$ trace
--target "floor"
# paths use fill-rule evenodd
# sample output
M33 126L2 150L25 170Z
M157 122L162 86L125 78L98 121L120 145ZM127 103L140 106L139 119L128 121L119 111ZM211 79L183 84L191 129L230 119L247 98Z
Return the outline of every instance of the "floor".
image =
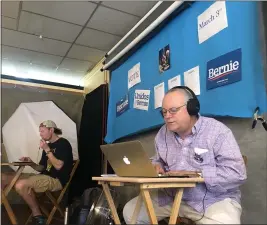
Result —
M25 224L29 216L31 211L30 210L27 205L23 204L12 204L11 206L13 210L15 215L16 215L18 222L18 224ZM10 225L11 225L9 218L5 209L2 204L1 209L1 224ZM61 222L53 220L51 224L63 224L63 221ZM29 225L34 223L30 222Z
M25 224L25 223L27 219L30 214L30 209L24 204L12 204L11 206L17 218L19 224ZM9 218L5 209L2 204L1 209L1 224L5 224L7 225L11 224Z

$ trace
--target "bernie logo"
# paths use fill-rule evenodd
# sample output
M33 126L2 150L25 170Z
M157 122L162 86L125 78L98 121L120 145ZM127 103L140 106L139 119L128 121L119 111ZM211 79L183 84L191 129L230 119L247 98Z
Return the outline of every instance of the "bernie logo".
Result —
M119 112L123 110L125 106L126 107L128 104L128 99L127 99L119 105L117 107L117 112Z
M128 79L128 82L130 82L140 77L140 76L139 72L137 72L133 73Z
M230 73L238 72L240 63L237 61L232 62L232 60L229 60L231 61L227 64L220 66L216 68L212 68L208 70L208 79L212 81L213 80L215 80L227 75L232 74Z

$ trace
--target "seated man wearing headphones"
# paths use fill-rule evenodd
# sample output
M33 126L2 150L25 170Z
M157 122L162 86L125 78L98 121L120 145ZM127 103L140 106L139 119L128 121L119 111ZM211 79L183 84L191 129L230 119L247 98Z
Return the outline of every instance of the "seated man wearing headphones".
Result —
M205 182L197 184L195 188L185 188L178 216L190 219L198 224L240 224L240 218L242 210L240 203L241 194L239 188L240 185L244 183L247 177L245 165L238 145L230 129L220 122L214 119L205 117L199 115L200 103L192 90L183 86L177 86L168 91L163 100L162 109L162 113L166 124L161 128L156 136L155 141L156 155L152 158L152 162L158 173L164 173L172 171L199 171L201 172ZM175 191L167 188L166 190L150 191L153 204L157 218L160 220L170 216L175 193ZM123 212L124 218L127 224L129 224L137 201L137 197L128 202L125 206ZM150 222L145 206L143 204L137 219L137 224L149 224Z

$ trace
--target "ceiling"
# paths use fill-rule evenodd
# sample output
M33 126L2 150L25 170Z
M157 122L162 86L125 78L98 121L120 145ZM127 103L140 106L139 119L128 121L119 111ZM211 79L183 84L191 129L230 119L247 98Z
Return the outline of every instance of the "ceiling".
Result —
M2 38L1 42L2 52L2 74L37 79L83 86L82 79L125 34L157 3L154 1L109 1L103 2L99 1L82 1L76 2L64 1L2 1L2 27L1 32Z

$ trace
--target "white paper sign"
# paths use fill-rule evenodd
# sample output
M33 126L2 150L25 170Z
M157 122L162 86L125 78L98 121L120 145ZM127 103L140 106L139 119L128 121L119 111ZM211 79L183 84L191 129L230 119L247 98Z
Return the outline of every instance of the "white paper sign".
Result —
M184 73L184 82L185 86L189 87L196 95L200 95L200 88L199 71L199 66L197 66L185 72Z
M128 89L129 89L135 85L141 82L140 71L140 63L137 64L131 68L128 72Z
M162 102L165 94L164 82L163 82L159 84L154 87L154 103L155 103L154 105L155 109L160 107L162 106Z
M198 30L199 44L203 43L205 41L211 37L227 27L228 27L228 22L227 18L225 1L216 1L215 3L211 5L208 9L198 16Z
M169 90L174 87L176 86L180 86L181 84L181 79L180 75L178 75L168 80L168 88Z
M144 110L148 110L149 106L150 90L135 90L134 100L134 104L133 107L137 109Z

